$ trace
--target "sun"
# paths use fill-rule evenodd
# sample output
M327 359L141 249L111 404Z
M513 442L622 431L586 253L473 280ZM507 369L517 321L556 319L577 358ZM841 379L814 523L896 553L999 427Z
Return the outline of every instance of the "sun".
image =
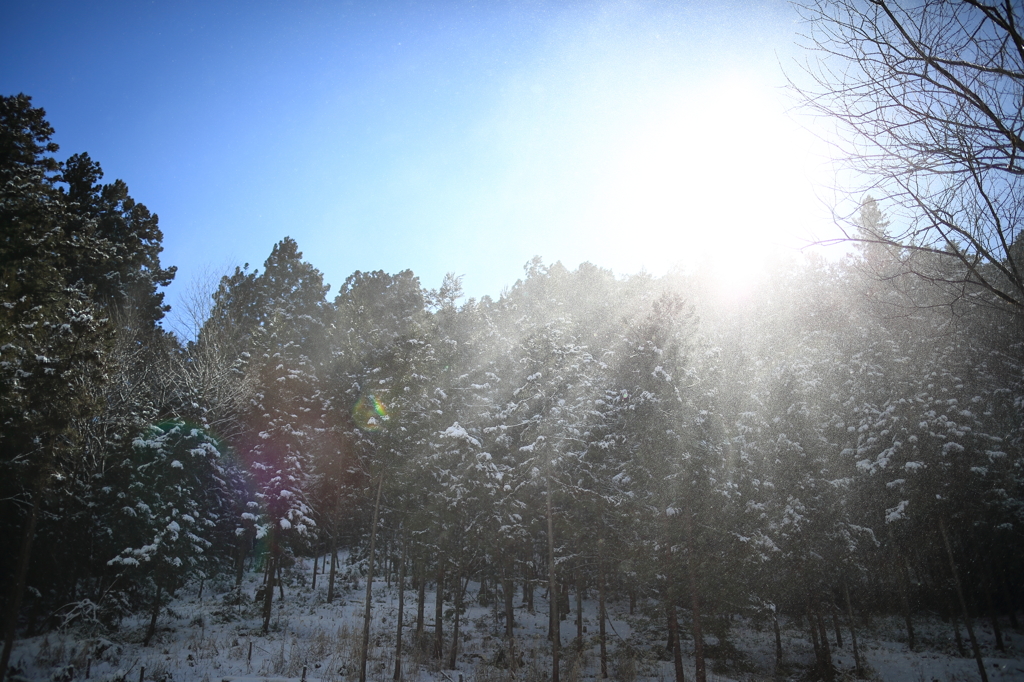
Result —
M823 219L823 208L814 191L822 178L816 138L787 115L781 94L742 76L730 75L675 97L668 104L647 112L632 129L624 131L595 196L593 220L618 250L617 258L630 258L652 272L679 266L692 271L709 271L736 296L753 286L770 253L803 246L813 225Z

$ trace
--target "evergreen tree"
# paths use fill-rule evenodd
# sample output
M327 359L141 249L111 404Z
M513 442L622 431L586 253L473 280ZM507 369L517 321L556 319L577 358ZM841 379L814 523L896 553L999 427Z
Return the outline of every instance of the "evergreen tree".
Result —
M220 524L228 494L219 446L203 431L179 422L169 422L151 429L132 443L131 456L107 476L115 506L120 505L115 518L110 519L110 528L117 528L116 539L130 543L108 562L111 566L122 567L136 582L144 578L152 590L151 617L144 644L148 645L155 632L159 610L166 599L191 577L204 577L213 565L213 532Z
M327 351L327 325L330 309L324 298L327 290L318 271L303 260L294 240L287 238L275 246L255 284L258 305L256 327L252 349L258 381L246 422L248 427L240 446L253 478L261 516L257 526L257 538L267 535L270 552L267 564L267 580L264 592L264 631L269 628L274 581L285 548L294 536L303 537L316 526L307 498L314 454L324 430L325 397L319 387Z
M99 407L89 386L102 382L103 357L109 334L109 323L85 282L68 280L67 273L84 253L103 246L87 240L76 241L66 228L71 218L56 186L58 166L52 156L58 147L49 140L53 132L42 109L32 107L28 96L0 97L0 264L0 445L3 452L2 467L3 528L21 530L10 533L2 569L8 592L5 605L4 647L0 662L0 680L6 672L42 499L62 477L61 468L73 454L76 435L71 428L74 421L95 413Z

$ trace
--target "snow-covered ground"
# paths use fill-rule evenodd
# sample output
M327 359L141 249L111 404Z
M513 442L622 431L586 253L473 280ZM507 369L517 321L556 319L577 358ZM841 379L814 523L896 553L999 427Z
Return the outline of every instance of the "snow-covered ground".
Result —
M11 661L25 680L109 680L139 681L302 680L304 670L307 682L357 680L366 585L355 588L348 578L332 604L326 604L327 576L318 576L316 591L311 590L312 562L305 560L285 572L285 600L275 600L270 632L263 636L260 606L251 599L263 576L247 572L244 585L248 598L240 605L226 603L233 584L227 579L207 582L200 600L197 584L184 588L161 616L157 634L149 647L140 645L149 619L142 614L124 622L117 632L105 632L99 625L84 623L17 643ZM478 602L479 584L470 583L466 597L467 609L460 622L462 644L456 670L446 670L413 643L417 593L406 591L403 679L418 682L499 682L512 679L537 682L551 678L544 589L536 589L535 613L529 613L516 597L516 646L522 657L522 666L515 674L494 664L505 643L503 614ZM914 653L907 650L904 632L895 618L875 618L857 634L869 679L921 682L980 679L974 658L957 656L952 625L935 618L918 618L915 625L919 642ZM799 679L814 657L808 635L793 622L783 621L784 669L774 670L774 634L768 624L733 618L723 639L708 634L708 680ZM609 604L611 623L607 629L610 679L667 682L674 679L671 660L660 660L667 639L660 608L652 608L653 620L642 613L642 605L630 616L626 602ZM368 680L392 680L399 592L378 578L375 583ZM585 641L581 653L575 643L575 614L562 621L562 682L600 677L596 594L584 600ZM975 622L990 680L1024 680L1024 635L1005 626L1006 653L997 654L988 622ZM843 648L833 647L833 663L850 680L854 663L848 630L843 631ZM688 680L694 679L691 639L684 639L684 668ZM428 590L425 610L428 640L433 638L433 593ZM444 627L446 649L450 644L452 623L446 615Z

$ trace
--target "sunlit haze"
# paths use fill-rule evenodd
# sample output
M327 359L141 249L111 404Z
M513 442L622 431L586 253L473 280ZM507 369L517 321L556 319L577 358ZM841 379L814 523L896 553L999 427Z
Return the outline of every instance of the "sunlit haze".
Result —
M573 267L586 260L624 275L643 270L659 275L674 267L712 270L725 287L741 292L768 252L797 248L831 229L818 189L828 183L824 152L781 90L796 54L797 17L788 3L771 1L726 3L556 2L271 3L140 5L23 2L6 7L0 33L0 86L5 94L24 92L47 111L63 155L85 151L102 164L108 180L125 179L134 197L159 214L164 235L164 263L180 268L167 300L176 305L188 283L204 271L220 272L246 262L260 268L275 242L290 235L335 290L352 271L413 269L426 287L436 287L448 270L461 275L468 295L495 297L521 275L523 264L534 255Z

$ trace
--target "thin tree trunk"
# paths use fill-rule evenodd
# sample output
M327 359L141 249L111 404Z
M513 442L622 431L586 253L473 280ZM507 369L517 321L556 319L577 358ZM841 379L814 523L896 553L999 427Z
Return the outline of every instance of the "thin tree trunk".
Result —
M838 612L833 606L832 611L832 617L836 640L836 648L843 648L843 642L841 629Z
M950 605L950 621L952 625L954 633L954 637L959 657L966 657L967 654L959 627L959 617L957 614L955 606ZM951 595L949 598L951 603L953 598Z
M535 573L535 568L532 561L527 561L525 567L524 597L526 601L527 609L531 615L535 612L534 598L535 594L533 579L533 573Z
M32 637L36 635L38 631L39 622L39 618L41 614L42 600L41 598L34 598L32 607L29 618L29 624L26 633L26 637Z
M337 560L337 538L336 536L332 538L332 546L331 559L329 573L329 579L327 599L327 603L332 603L334 598Z
M900 551L900 546L892 529L890 526L889 531L892 549L891 560L898 575L898 590L902 614L904 619L907 632L909 650L913 651L915 647L915 634L913 626L909 595L910 588L908 572L906 562Z
M832 664L831 654L831 650L827 636L827 630L824 618L821 613L820 606L815 611L814 615L816 619L821 641L822 657L822 671L824 679L829 682L834 679L834 668Z
M704 645L702 633L701 608L694 556L692 517L692 511L688 510L684 515L687 546L687 562L690 585L693 635L695 650L695 674L696 682L706 682L706 663L704 653Z
M820 604L816 604L814 615L815 621L819 629L819 635L823 650L828 654L829 658L831 654L829 642L827 635L827 629L823 618L820 611Z
M279 556L277 561L275 562L277 566L277 584L279 592L279 598L283 601L285 596L283 590L283 557Z
M995 640L996 649L1000 651L1005 651L1005 647L1000 626L998 620L998 614L992 598L991 583L991 572L989 569L989 575L983 583L983 587L989 614L993 629Z
M4 681L12 652L18 617L26 585L32 547L34 539L40 504L41 487L37 486L33 499L33 503L26 524L23 535L14 582L11 586L11 591L5 616L4 631L4 646L0 661L0 682Z
M583 603L582 580L578 569L575 575L575 582L577 621L577 638L579 649L581 652L583 648Z
M399 597L398 601L397 628L395 656L395 666L393 678L396 682L401 681L402 673L401 666L403 629L404 619L404 600L405 588L406 566L407 562L404 547L400 560L400 565L398 581L398 593Z
M264 619L263 626L263 635L267 634L269 630L269 626L272 612L272 606L274 579L276 568L276 532L273 528L271 531L271 548L268 554L265 578L263 614Z
M776 604L772 604L772 621L775 638L776 660L775 666L778 671L781 667L783 662L783 654L780 628Z
M365 597L363 632L360 660L360 682L366 682L366 674L372 610L372 584L374 579L376 539L381 494L384 475L380 472L374 507L374 512L371 529Z
M440 662L443 657L443 629L442 629L445 570L443 559L439 556L438 559L438 574L436 587L435 610L435 622L434 657Z
M560 620L558 616L558 588L556 580L554 553L554 540L551 482L549 473L546 482L547 486L546 505L548 545L548 568L549 574L548 578L549 594L549 620L551 637L552 657L552 682L559 682Z
M605 594L606 586L606 579L604 571L604 563L600 556L598 560L599 580L599 639L601 670L601 675L602 679L607 679L608 675L605 622L606 618ZM603 545L603 540L599 540L599 547Z
M249 547L252 541L248 531L245 531L239 538L238 553L236 565L235 583L235 587L239 589L241 588L244 572L245 560L247 556Z
M817 627L811 608L810 600L808 600L807 607L807 619L816 663L817 673L820 677L823 673L824 665L819 633Z
M481 578L480 594L491 601L493 619L495 626L499 625L501 621L501 615L499 607L499 603L498 592L501 581L496 577L494 578L493 595L484 591L486 586L486 577ZM502 591L504 595L504 589L502 586ZM505 600L503 596L502 601Z
M909 597L909 578L908 571L905 560L900 553L894 542L894 559L897 564L897 571L899 575L900 583L900 598L904 618L908 636L908 647L912 652L915 648L915 634L912 621Z
M158 616L161 604L161 588L159 582L157 582L153 608L148 629L143 642L143 647L148 647L152 638L155 633Z
M1008 609L1011 627L1015 630L1019 628L1019 624L1016 613L1017 605L1015 597L1016 591L1011 589L1010 582L1007 578L1007 569L1004 563L1000 572L1001 576L1000 583L1004 601Z
M855 673L858 677L862 677L862 671L857 640L854 625L854 617L847 583L844 579L843 585L845 601L846 601L847 613L855 663Z
M423 642L424 631L426 580L424 563L422 557L416 561L417 589L417 595L418 599L417 604L416 627L416 640L418 646Z
M450 670L455 670L458 650L459 628L460 624L459 611L459 594L462 581L461 572L461 568L456 571L453 595L454 614L451 644L446 667Z
M666 602L667 624L673 658L675 678L675 682L685 682L681 651L681 645L679 633L678 622L675 605L670 598Z
M505 618L505 635L510 638L514 636L514 581L511 576L511 571L509 571L508 576L502 583Z
M314 592L316 588L316 582L318 565L318 561L319 557L315 553L314 558L314 564L313 571L312 584L311 588Z
M455 590L453 595L454 609L454 615L453 634L448 663L448 669L455 670L457 661L460 631L460 615L463 608L465 590L468 588L469 578L468 576L463 584L461 569L456 573Z
M968 633L975 659L977 663L982 682L988 682L987 672L985 668L978 642L973 629L970 616L963 593L958 571L943 519L940 516L939 523L940 529L949 560L957 595L962 609L965 623Z

